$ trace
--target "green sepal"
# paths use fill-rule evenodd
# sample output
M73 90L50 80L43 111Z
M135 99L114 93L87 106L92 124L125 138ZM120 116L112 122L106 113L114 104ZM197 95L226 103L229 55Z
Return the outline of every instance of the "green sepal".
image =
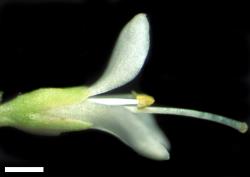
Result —
M69 88L43 88L30 92L20 95L13 99L1 105L0 106L0 126L10 126L27 131L46 135L49 134L56 134L67 131L75 131L90 128L92 124L91 123L80 120L71 119L70 117L66 119L64 118L56 117L56 115L48 115L47 111L55 108L59 108L68 105L77 104L87 99L89 95L88 87L71 87Z
M19 122L19 124L15 126L17 128L33 134L44 135L58 135L65 132L78 131L87 129L92 127L91 123L80 120L75 119L58 117L54 117L49 115L37 113L38 114L30 114L26 120L27 121Z

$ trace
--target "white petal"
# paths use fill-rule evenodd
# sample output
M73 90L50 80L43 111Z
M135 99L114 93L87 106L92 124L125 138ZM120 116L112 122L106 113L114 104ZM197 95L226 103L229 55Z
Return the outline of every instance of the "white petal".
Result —
M135 114L124 108L119 106L110 106L98 104L87 101L77 105L63 107L56 110L52 110L51 113L61 117L70 117L73 119L80 119L87 122L91 122L94 128L100 130L107 132L117 137L122 141L132 148L138 153L146 157L157 160L165 160L169 159L169 154L164 142L167 142L167 140L163 140L165 137L161 132L156 124L145 121L148 117L145 118L139 117Z
M137 76L143 65L145 61L148 52L149 46L149 24L145 14L138 14L130 21L127 24L122 30L119 36L110 59L108 66L101 78L91 87L91 96L103 93L111 90L121 86L129 82Z
M170 142L167 138L164 133L159 127L157 124L156 120L155 119L154 115L150 114L137 114L138 118L139 116L142 122L143 121L147 126L147 127L151 129L151 132L156 139L169 150L170 150L171 147Z
M143 121L144 121L144 123L148 125L148 126L151 130L152 133L154 133L156 138L158 138L159 142L161 142L169 151L171 147L170 142L164 134L162 130L158 126L156 121L154 115L150 114L139 113L138 112L137 117L140 117L140 120ZM96 96L92 98L118 98L129 99L133 99L134 97L134 95L132 94L114 94L110 95L106 95ZM138 108L136 107L135 107L136 109ZM89 100L91 99L90 97Z

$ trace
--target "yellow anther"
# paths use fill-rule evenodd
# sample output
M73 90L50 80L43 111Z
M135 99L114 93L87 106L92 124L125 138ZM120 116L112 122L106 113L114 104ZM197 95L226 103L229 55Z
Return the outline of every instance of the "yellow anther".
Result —
M153 97L145 94L140 94L133 92L135 93L133 93L138 101L138 103L137 107L140 108L144 108L149 106L153 104L155 101Z

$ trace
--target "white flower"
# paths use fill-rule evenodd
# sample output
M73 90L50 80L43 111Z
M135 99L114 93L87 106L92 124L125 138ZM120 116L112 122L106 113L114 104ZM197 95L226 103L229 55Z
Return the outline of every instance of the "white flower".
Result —
M243 133L247 131L247 124L221 116L209 113L179 108L155 107L151 106L154 101L153 97L142 94L134 94L106 95L105 93L126 84L135 78L140 71L146 59L149 48L150 41L149 36L149 24L145 14L138 14L123 28L117 41L108 66L103 75L99 80L90 87L56 88L39 89L32 92L21 95L14 99L6 103L0 104L0 126L10 126L33 133L37 133L45 135L57 135L64 132L84 130L89 128L107 132L115 136L133 149L138 153L146 157L157 160L166 160L170 158L169 154L170 144L168 140L158 126L152 114L169 114L186 116L209 120L229 126L238 130Z

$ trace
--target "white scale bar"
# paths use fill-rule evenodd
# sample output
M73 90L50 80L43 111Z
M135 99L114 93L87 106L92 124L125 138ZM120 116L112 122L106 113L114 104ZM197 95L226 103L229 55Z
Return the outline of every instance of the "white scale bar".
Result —
M44 167L5 167L5 172L44 172Z

